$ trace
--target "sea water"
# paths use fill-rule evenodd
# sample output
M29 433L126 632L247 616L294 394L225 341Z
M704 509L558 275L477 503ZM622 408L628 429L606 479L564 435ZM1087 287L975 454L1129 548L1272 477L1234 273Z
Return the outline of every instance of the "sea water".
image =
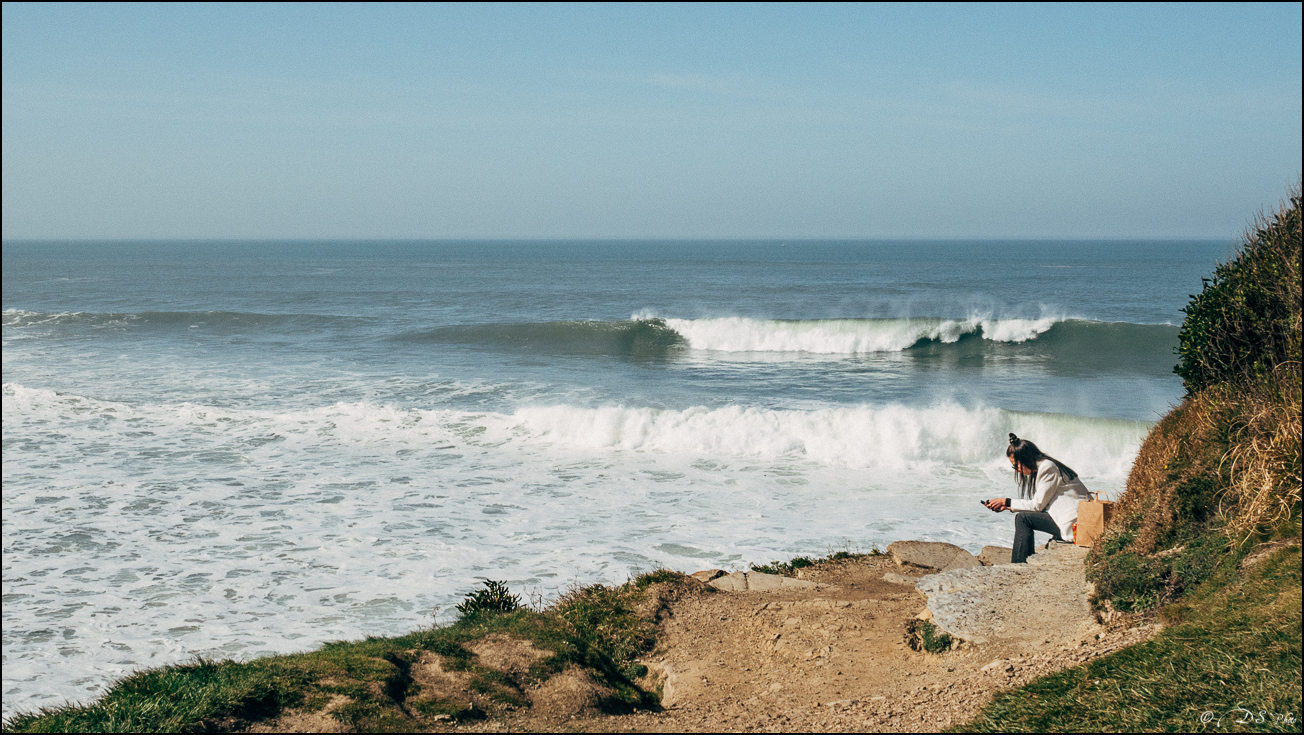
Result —
M976 552L984 545L1010 545L1013 516L985 511L976 500L1016 493L1003 450L1012 431L1077 469L1090 489L1118 494L1145 432L1184 392L1172 370L1182 307L1231 242L576 242L5 242L3 257L3 712L87 700L133 670L204 657L244 659L451 621L459 598L487 579L506 581L514 591L545 599L572 584L619 583L642 570L730 568L840 550L865 551L902 539L946 540Z

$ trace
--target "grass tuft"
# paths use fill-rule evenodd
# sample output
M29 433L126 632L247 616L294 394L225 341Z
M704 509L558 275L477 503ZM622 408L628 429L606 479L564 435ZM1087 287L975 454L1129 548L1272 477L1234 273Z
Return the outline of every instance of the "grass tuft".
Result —
M483 615L493 615L512 612L520 608L521 604L519 596L511 594L505 582L488 580L483 583L485 588L467 593L464 601L456 606L456 610L464 617Z
M906 628L907 642L913 650L931 653L941 653L951 650L956 641L953 637L937 628L931 621L913 619L907 622Z
M766 564L749 564L749 571L793 577L799 569L807 568L822 564L843 561L852 561L868 557L882 556L882 552L875 546L870 552L866 553L853 552L849 550L831 551L827 556L815 558L807 556L801 556L795 557L786 562L776 560Z

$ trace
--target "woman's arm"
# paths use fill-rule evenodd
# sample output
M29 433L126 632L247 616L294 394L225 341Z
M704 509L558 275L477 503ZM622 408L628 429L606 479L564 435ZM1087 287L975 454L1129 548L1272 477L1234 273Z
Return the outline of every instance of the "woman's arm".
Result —
M1062 476L1058 467L1053 461L1046 459L1039 463L1034 497L1030 499L1015 498L1010 500L1010 509L1018 511L1044 511L1054 499L1062 480Z

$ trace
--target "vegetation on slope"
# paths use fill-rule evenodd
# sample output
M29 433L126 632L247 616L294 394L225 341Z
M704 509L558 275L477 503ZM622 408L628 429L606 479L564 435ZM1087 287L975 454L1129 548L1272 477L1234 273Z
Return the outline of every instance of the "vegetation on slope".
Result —
M1148 641L997 695L976 719L957 730L971 732L1145 732L1150 731L1205 732L1300 732L1301 586L1299 546L1289 546L1241 575L1234 567L1222 570L1186 599L1179 609L1170 611L1168 627Z
M1298 184L1286 206L1255 222L1236 257L1219 267L1185 309L1177 368L1188 392L1184 401L1155 426L1142 445L1115 516L1088 558L1087 576L1096 586L1096 604L1125 612L1156 611L1167 627L1152 640L1000 695L964 731L1301 731L1301 546L1301 198Z
M588 684L596 710L617 712L657 705L659 695L638 685L647 670L635 660L651 646L656 618L665 599L679 593L689 581L682 574L662 570L642 575L615 589L599 585L575 589L541 612L526 608L498 582L469 594L458 608L463 616L451 626L426 628L403 636L326 644L317 651L238 662L198 660L192 664L141 671L117 683L107 694L89 705L51 708L10 718L5 732L181 732L238 730L284 713L316 713L358 732L408 732L530 707L530 696L559 674ZM533 655L524 658L518 671L485 666L472 649L487 642L521 641Z
M1247 235L1238 255L1220 267L1186 308L1176 372L1182 376L1189 396L1154 428L1140 449L1115 519L1090 558L1088 576L1097 585L1100 598L1123 610L1145 609L1173 601L1253 544L1300 536L1301 470L1301 227L1299 190L1281 211L1260 221Z

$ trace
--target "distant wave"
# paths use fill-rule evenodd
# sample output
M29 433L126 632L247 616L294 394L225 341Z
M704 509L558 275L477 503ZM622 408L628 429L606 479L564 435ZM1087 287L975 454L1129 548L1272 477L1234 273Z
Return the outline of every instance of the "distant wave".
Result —
M1069 369L1076 365L1095 370L1133 370L1168 372L1172 367L1179 328L1174 326L1052 318L1026 319L993 317L769 320L740 317L699 319L662 318L638 315L628 320L608 321L585 320L524 323L451 325L391 334L387 339L397 342L463 345L543 354L610 355L647 359L669 358L690 352L725 355L810 356L838 357L898 353L922 359L977 359L1028 356L1052 360ZM105 330L110 331L203 329L220 333L251 330L300 334L364 326L367 334L383 337L386 324L377 318L303 314L266 314L224 311L111 313L73 312L44 313L10 309L3 312L3 327L44 334L43 330Z
M282 329L289 331L332 328L371 320L364 317L349 317L307 314L269 314L223 311L205 311L201 312L147 311L132 313L60 312L38 312L11 309L3 311L3 327L99 328L109 329L152 328L192 328L245 329L253 328Z
M620 321L566 321L537 323L446 326L396 335L399 341L457 344L554 354L598 354L644 356L669 356L689 350L710 353L845 356L897 353L936 358L974 356L1029 355L1089 363L1098 368L1135 366L1169 371L1179 328L1169 325L1151 325L1069 319L997 319L979 316L960 319L926 318L799 320L766 320L743 318L688 319L641 317Z

